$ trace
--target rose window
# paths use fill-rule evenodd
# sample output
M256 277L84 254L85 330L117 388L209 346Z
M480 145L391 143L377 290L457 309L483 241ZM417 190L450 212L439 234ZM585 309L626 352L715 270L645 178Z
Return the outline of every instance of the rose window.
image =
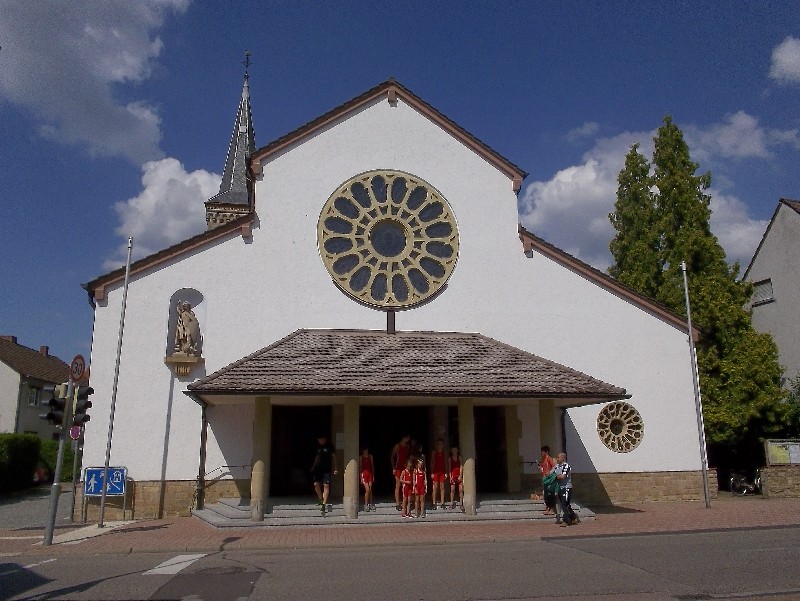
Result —
M630 452L640 444L644 434L643 421L639 412L631 405L625 402L617 401L606 405L600 412L597 419L597 431L602 441L610 450L620 453Z
M430 299L440 292L455 268L458 256L458 233L456 221L449 204L435 188L420 178L403 172L388 170L376 170L359 175L341 185L324 204L318 223L318 243L320 254L329 273L338 287L354 299L379 309L408 309Z

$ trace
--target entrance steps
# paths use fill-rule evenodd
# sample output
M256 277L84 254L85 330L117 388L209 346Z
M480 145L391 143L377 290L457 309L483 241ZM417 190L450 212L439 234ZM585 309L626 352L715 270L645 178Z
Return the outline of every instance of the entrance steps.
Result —
M193 515L218 528L235 528L285 526L304 526L350 524L387 524L411 522L445 522L507 520L533 520L552 521L555 517L543 514L545 507L543 501L518 498L485 498L478 503L477 516L468 516L461 512L457 504L455 509L432 509L428 507L424 518L403 518L393 502L376 502L376 510L367 512L360 508L357 520L347 518L342 503L333 503L323 516L319 505L306 498L275 498L263 521L259 522L251 521L249 499L228 498L213 504L207 504L204 509L191 511ZM572 507L582 521L594 519L594 512L574 501Z

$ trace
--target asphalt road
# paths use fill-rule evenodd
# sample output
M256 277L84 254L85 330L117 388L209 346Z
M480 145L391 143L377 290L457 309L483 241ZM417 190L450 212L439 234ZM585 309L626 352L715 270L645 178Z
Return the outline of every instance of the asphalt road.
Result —
M47 522L51 489L51 485L43 485L17 494L0 497L0 530L7 529L42 529ZM64 483L59 499L56 528L70 526L68 519L73 485Z
M55 554L49 557L42 552L0 559L0 599L116 599L120 600L173 599L232 601L243 599L353 601L431 601L557 599L604 601L691 599L768 599L775 601L800 598L800 527L785 527L635 536L551 537L539 540L467 544L268 551L225 551L211 554L141 553L123 555Z

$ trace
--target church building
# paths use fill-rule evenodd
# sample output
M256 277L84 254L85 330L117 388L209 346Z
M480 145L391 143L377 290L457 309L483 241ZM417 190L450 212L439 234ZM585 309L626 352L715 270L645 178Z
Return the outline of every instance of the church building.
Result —
M437 440L459 447L463 460L465 514L478 512L482 495L528 495L540 481L536 462L543 444L568 454L577 499L584 503L703 498L701 460L686 320L520 227L516 199L527 173L392 78L260 148L256 146L246 75L218 195L204 203L208 230L131 264L122 350L117 380L111 466L126 466L133 490L129 505L137 518L187 515L192 508L229 496L249 502L252 520L261 520L278 498L314 495L308 477L319 434L334 443L340 469L332 484L332 496L350 519L359 516L358 454L364 446L375 456L378 499L393 499L390 450L405 434L414 437L428 454ZM94 405L85 437L84 467L104 464L126 269L120 268L84 284L95 311L90 370Z

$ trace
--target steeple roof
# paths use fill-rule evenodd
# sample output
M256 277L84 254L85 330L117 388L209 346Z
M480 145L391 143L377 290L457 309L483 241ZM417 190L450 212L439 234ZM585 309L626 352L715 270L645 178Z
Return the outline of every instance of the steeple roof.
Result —
M230 205L250 205L250 197L247 173L249 156L255 151L255 142L249 91L249 75L245 73L241 99L239 104L225 163L219 193L213 197L209 199L208 203L216 203Z

